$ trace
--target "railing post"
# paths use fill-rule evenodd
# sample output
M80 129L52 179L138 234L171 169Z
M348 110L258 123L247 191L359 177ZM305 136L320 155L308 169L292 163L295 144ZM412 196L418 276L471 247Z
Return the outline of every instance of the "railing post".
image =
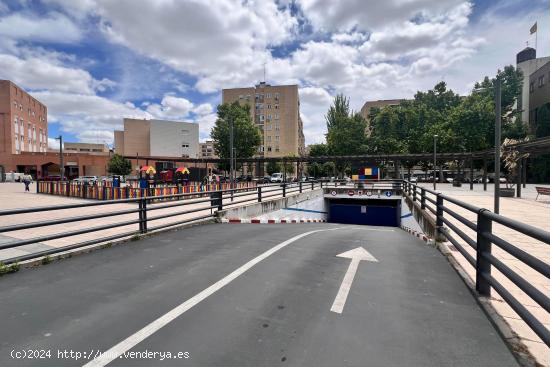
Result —
M313 192L314 188L315 182L312 181L311 184L311 189Z
M417 193L416 186L413 186L413 201L414 203L417 199Z
M436 233L435 235L436 241L442 241L446 238L445 237L443 233L443 198L439 192L436 197Z
M143 234L147 232L147 228L146 207L146 201L144 198L140 198L138 202L139 208L139 230L141 234Z
M258 185L257 189L258 197L258 202L262 202L262 187L259 187Z
M300 181L299 184L299 193L302 193L302 181Z
M282 185L282 189L283 197L286 197L286 183L283 183Z
M492 234L492 221L485 214L486 209L481 209L478 211L477 222L477 237L476 260L476 291L481 295L489 297L490 295L490 283L484 278L483 274L490 275L491 273L491 263L484 256L484 254L491 254L491 249L492 245L491 240L487 238L484 234Z
M426 206L426 193L424 188L421 188L421 209L424 210L425 210Z
M323 181L320 181L320 188L323 188Z

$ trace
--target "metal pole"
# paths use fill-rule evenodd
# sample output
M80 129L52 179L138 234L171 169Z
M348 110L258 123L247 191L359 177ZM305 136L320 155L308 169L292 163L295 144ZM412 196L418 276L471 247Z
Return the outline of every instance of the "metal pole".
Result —
M482 178L483 182L483 190L486 191L487 191L487 158L484 154L483 161L483 174Z
M473 190L474 172L473 159L473 157L472 156L470 159L470 190Z
M517 163L519 167L518 167L517 171L516 184L516 196L519 198L521 198L521 186L522 182L523 166L522 168L523 163L523 159L519 159L518 163Z
M437 143L436 145L438 135L434 135L433 138L434 138L433 157L433 189L436 190L436 181L437 159L437 155L436 157L437 151L436 152Z
M64 179L64 167L63 148L63 138L61 134L59 137L60 145L59 144L60 163L60 180L63 181Z
M232 119L229 121L230 125L230 188L233 189L233 178L234 162L233 157L234 159L234 152L233 148L234 144L234 124Z
M496 113L495 126L495 176L494 180L495 184L494 197L494 213L499 214L500 204L500 155L501 133L501 81L497 78L495 82L495 109Z

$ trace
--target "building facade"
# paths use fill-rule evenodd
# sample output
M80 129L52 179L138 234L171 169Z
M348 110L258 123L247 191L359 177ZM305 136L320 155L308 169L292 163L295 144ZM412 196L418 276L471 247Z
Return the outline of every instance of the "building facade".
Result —
M206 140L205 142L199 143L199 158L205 158L203 159L210 158L218 158L214 149L214 142L211 140Z
M528 47L517 54L516 59L517 68L523 72L522 94L518 97L517 106L521 113L521 118L523 123L528 124L530 120L530 98L531 94L530 89L530 79L531 75L545 64L550 62L550 57L537 58L535 49Z
M115 145L115 153L126 156L182 157L195 158L199 158L199 128L198 124L185 122L158 120L148 120L130 119L126 118L124 121L124 130L120 131L115 131L114 135Z
M243 105L249 104L252 121L259 127L262 134L262 143L258 150L258 156L265 157L282 157L291 155L300 156L305 154L305 140L303 132L303 125L300 115L300 105L298 89L297 85L272 86L263 82L254 87L225 89L222 90L222 103L229 103L238 102Z
M362 107L360 111L361 116L367 121L367 129L366 133L370 136L371 131L370 118L371 108L382 108L388 106L398 106L405 99L391 99L389 100L384 100L366 101Z
M47 117L47 110L46 106L31 96L18 86L12 82L7 80L0 80L0 109L1 135L0 154L19 154L23 152L46 152L48 144Z
M109 155L110 150L108 145L104 144L86 143L78 143L64 142L63 146L64 151L68 153L83 153L99 155Z
M533 130L536 129L537 124L538 112L541 107L550 105L550 60L530 75L529 82L529 120L530 126Z

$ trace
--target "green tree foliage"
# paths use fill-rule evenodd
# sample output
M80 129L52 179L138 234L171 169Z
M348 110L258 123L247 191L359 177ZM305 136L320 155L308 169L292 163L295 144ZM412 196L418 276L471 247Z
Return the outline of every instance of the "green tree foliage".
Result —
M222 104L217 107L217 113L218 117L211 131L211 137L214 142L214 148L218 156L226 159L230 157L230 120L234 125L234 146L237 158L248 158L253 156L261 143L261 133L258 127L255 126L251 118L249 105L241 105L237 102L230 104ZM220 163L218 168L227 170L229 167L229 163Z
M325 117L327 125L327 149L329 154L334 155L349 155L360 154L364 152L365 136L367 125L365 119L358 113L351 111L349 107L349 99L341 95L337 95L334 99L333 105L329 109Z
M127 159L118 154L114 154L108 162L108 170L111 174L124 176L130 174L132 169L131 162Z
M550 136L550 102L537 110L536 122L536 129L535 133L536 137L545 137Z
M273 175L271 174L275 173L281 172L281 166L279 162L269 161L266 166L266 171L268 175Z
M309 156L313 157L326 156L329 154L328 151L328 146L325 144L313 144L309 146Z

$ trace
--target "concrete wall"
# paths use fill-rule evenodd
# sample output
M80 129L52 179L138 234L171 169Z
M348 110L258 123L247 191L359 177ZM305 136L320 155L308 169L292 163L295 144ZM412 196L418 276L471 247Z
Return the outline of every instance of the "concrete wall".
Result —
M124 155L129 156L150 156L150 120L130 119L124 118Z
M315 198L323 197L323 189L317 189L317 190L305 192L303 193L285 197L286 198L279 198L268 201L264 201L260 203L255 203L235 208L231 208L217 212L217 219L219 222L223 218L247 218L256 217L291 206L295 205L301 202Z
M199 129L198 124L185 122L156 120L151 120L150 129L150 155L157 157L178 157L187 156L191 158L198 158L199 152Z
M424 233L431 238L435 238L436 230L436 222L434 217L426 210L422 210L421 207L420 202L416 201L414 203L410 197L406 196L404 201L409 208L413 216ZM438 241L445 241L445 238L439 237L435 239Z
M530 94L529 90L530 86L529 79L530 79L530 75L546 63L550 61L550 57L544 57L540 58L534 59L519 63L517 66L523 73L523 81L521 97L519 102L521 104L518 109L522 111L521 115L522 117L522 122L527 123L529 122L529 104Z

